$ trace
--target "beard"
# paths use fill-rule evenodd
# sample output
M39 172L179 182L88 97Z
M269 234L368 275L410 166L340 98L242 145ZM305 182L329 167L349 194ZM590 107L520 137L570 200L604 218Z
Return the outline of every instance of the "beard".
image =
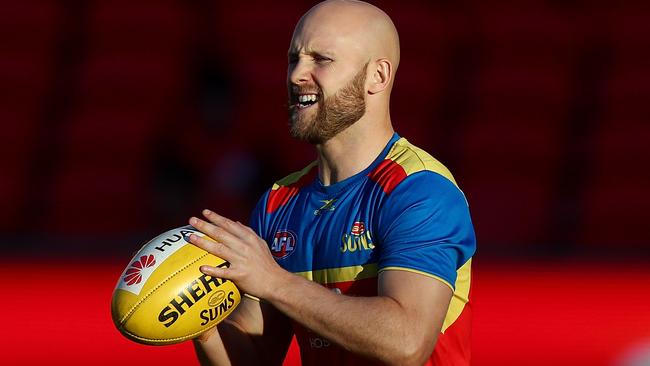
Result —
M294 138L314 144L321 144L329 140L358 121L366 112L365 90L366 72L368 64L366 64L352 79L348 84L343 87L330 98L325 98L320 87L318 91L318 104L316 113L310 117L305 115L299 115L295 110L298 106L290 106L289 111L289 117L290 133ZM297 95L301 90L294 90L293 94ZM292 92L290 88L290 96Z

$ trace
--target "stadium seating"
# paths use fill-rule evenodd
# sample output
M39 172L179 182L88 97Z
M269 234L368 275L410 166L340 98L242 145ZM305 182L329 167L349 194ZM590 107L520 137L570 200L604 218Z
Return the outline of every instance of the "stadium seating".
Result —
M0 83L0 117L6 144L0 145L0 231L18 231L20 214L38 202L44 204L42 228L65 236L108 230L117 233L136 232L171 221L172 210L161 209L160 201L193 188L191 193L175 199L177 211L188 211L207 204L243 215L264 186L309 162L314 156L309 146L295 142L286 134L286 52L294 23L312 4L279 2L273 7L227 1L99 1L86 3L37 1L38 7L12 1L0 15ZM623 240L637 249L647 241L639 230L648 202L648 111L650 47L648 5L640 2L561 2L531 1L403 2L389 0L376 2L392 16L401 34L402 56L391 107L396 130L449 165L468 198L481 244L496 252L543 250L550 240L576 240L586 248L606 248ZM572 206L565 220L576 229L552 234L558 207ZM567 167L567 155L580 148L582 166L573 173ZM223 178L226 171L243 176L236 187Z
M39 161L39 145L44 142L42 135L44 111L48 107L46 97L51 91L55 77L54 60L61 31L62 14L60 6L55 2L37 1L36 4L23 2L12 2L4 4L0 13L0 82L0 125L2 125L0 151L0 232L15 233L26 228L25 215L30 208L29 198L35 194L34 190L41 186L32 182L38 178L38 168L33 165Z

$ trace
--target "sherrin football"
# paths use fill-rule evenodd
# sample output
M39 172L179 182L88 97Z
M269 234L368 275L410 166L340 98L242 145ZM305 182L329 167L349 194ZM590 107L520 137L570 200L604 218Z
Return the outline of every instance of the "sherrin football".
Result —
M193 338L222 321L240 304L240 292L231 281L212 277L199 272L200 265L228 266L227 262L189 243L189 235L194 234L201 236L206 236L191 226L185 226L165 232L145 244L135 255L123 272L113 293L111 308L113 322L122 334L135 342L152 345L163 345L177 343Z

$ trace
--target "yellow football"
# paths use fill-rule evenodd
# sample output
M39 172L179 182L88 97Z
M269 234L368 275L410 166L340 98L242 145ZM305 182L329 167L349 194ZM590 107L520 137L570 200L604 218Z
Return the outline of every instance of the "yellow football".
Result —
M135 255L123 272L113 292L111 308L113 322L122 334L135 342L152 345L163 345L177 343L193 338L222 321L237 307L241 299L239 290L231 281L212 277L199 272L200 265L228 266L229 263L189 243L189 235L194 234L201 236L206 236L191 226L185 226L165 232L145 244Z

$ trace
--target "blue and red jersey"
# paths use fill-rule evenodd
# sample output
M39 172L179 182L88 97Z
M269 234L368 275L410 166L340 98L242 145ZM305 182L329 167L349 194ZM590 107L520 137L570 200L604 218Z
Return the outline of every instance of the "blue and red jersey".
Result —
M439 162L422 150L395 134L376 160L365 170L340 182L325 187L320 181L315 162L277 182L261 198L251 217L251 226L267 242L276 261L286 270L346 295L363 296L377 296L377 274L388 269L408 271L435 278L455 291L429 364L444 365L469 365L471 316L469 296L472 258L477 246L466 200L449 171ZM306 365L366 365L369 361L350 353L294 322L294 329L300 348L302 362Z

